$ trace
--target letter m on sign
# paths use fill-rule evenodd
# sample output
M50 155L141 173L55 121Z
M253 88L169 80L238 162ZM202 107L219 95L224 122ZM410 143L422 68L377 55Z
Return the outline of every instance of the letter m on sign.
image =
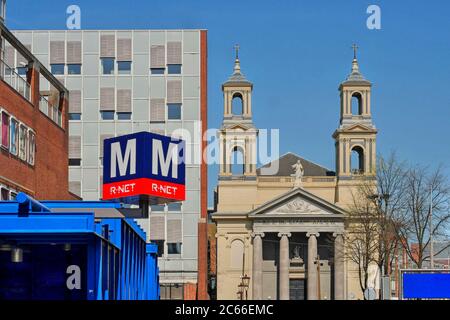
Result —
M178 144L169 143L168 151L167 152L167 156L164 156L162 141L158 140L153 140L152 149L152 174L156 176L160 174L159 167L161 168L161 173L163 177L168 177L169 173L169 168L171 168L171 177L177 180L178 176Z
M136 139L131 139L127 141L126 146L124 153L123 154L120 142L115 142L111 143L110 172L110 177L114 179L117 175L117 167L119 172L119 176L124 176L127 174L127 170L129 167L129 174L132 175L136 173Z

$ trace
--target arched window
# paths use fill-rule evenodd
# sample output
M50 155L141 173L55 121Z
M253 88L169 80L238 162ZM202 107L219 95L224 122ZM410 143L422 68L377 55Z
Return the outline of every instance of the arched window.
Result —
M235 146L232 151L231 158L231 171L232 175L243 175L245 171L244 153L243 149L237 146Z
M360 146L356 146L352 148L351 157L351 167L352 173L357 174L362 174L364 171L364 151Z
M362 115L363 111L362 101L362 97L360 93L356 92L352 94L351 105L351 109L352 115Z
M236 239L238 240L233 240L231 243L231 255L230 264L231 268L238 269L242 269L244 265L244 244L242 240Z
M242 115L243 113L243 98L241 94L240 93L236 93L233 95L232 102L232 114L235 115Z

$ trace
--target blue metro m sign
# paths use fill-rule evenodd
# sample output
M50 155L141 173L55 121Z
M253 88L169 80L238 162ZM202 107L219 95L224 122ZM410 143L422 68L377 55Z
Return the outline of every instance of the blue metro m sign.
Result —
M185 141L148 132L140 132L104 140L103 179L103 199L111 199L144 195L182 201L185 200L185 165L184 161L185 147Z

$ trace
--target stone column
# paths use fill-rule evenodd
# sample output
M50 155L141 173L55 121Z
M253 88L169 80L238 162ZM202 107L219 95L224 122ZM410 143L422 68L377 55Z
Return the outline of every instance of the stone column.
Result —
M308 241L308 253L307 286L307 300L318 300L317 276L318 278L317 271L317 266L315 262L318 255L317 244L317 237L319 237L319 233L307 233Z
M288 239L291 235L291 233L283 232L285 233L279 233L277 237L280 237L280 246L279 269L279 294L280 300L289 300L289 239Z
M345 298L344 289L345 285L344 258L344 242L343 235L339 233L334 233L333 236L335 237L334 246L334 300L344 300Z
M263 279L262 275L263 253L263 243L262 238L264 237L264 233L252 233L253 241L253 270L252 272L253 300L262 300L262 283Z

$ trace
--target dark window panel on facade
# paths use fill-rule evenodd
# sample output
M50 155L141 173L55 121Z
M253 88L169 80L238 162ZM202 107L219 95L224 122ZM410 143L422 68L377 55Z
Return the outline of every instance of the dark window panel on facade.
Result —
M167 104L167 109L168 107L167 114L167 119L170 120L181 120L181 107L182 105L178 103L170 103L172 104Z
M65 64L51 64L51 70L52 74L57 75L64 75Z
M113 58L101 58L101 62L102 74L105 75L110 75L114 74L114 67L115 59Z
M181 64L169 64L168 67L168 74L181 74L181 66L182 68Z
M117 65L118 67L118 74L131 74L131 61L118 61Z

